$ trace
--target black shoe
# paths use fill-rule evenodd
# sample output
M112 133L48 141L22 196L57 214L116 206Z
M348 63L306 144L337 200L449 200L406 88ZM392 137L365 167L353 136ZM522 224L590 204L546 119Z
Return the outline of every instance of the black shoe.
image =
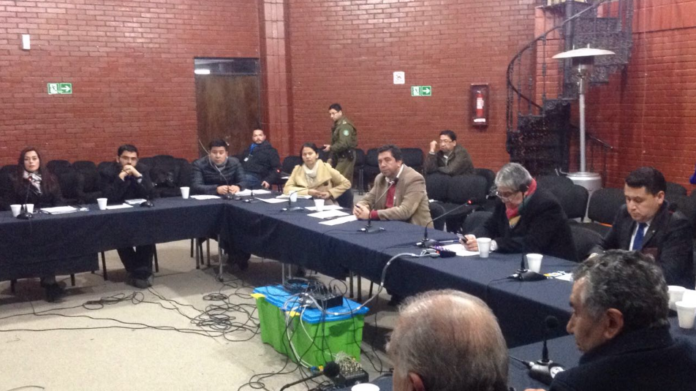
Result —
M41 283L45 291L45 297L46 301L52 303L58 301L65 294L65 290L61 285L56 282L47 284Z
M132 275L129 275L126 280L126 284L140 289L145 289L151 287L153 282L153 277L151 274L149 277L145 278L137 278Z

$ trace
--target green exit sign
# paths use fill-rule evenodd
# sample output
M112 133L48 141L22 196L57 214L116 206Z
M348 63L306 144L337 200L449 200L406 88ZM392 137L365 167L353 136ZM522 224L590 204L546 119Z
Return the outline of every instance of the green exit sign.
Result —
M430 86L412 86L411 89L411 96L432 96L432 87Z
M49 95L60 94L72 94L73 90L72 85L72 83L47 83L47 90Z

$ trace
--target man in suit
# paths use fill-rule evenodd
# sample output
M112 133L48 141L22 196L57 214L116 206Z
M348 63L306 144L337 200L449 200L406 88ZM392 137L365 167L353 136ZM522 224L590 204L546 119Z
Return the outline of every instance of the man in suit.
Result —
M659 267L648 257L640 253L621 250L612 250L602 255L591 258L579 265L573 274L574 281L570 301L573 311L566 330L575 336L577 347L583 354L577 367L571 368L557 374L550 387L550 391L610 391L633 390L650 391L673 390L696 390L696 348L686 340L674 339L670 333L667 284Z
M116 162L102 166L99 173L99 187L103 194L107 198L109 203L122 203L128 199L149 199L153 189L147 167L138 163L138 150L134 145L126 144L118 147ZM128 247L117 249L120 258L128 274L126 283L132 286L143 289L151 286L153 281L152 268L152 260L155 250L155 244L134 247Z
M401 151L396 145L388 144L378 149L378 162L381 173L377 175L372 189L354 208L354 214L357 218L365 220L369 219L376 220L399 220L423 226L430 222L431 218L424 177L413 169L403 164Z
M444 130L440 132L439 141L440 150L436 151L439 142L434 140L430 143L430 151L426 159L425 166L425 170L428 175L437 173L451 176L462 175L475 175L475 170L471 158L467 150L457 143L457 135L451 130Z
M672 212L665 198L666 182L661 172L651 167L641 167L630 173L625 180L624 192L626 203L617 214L611 229L600 244L592 250L593 255L602 253L606 250L614 249L635 250L652 256L661 267L668 285L679 285L690 289L694 289L693 250L693 228L691 223L680 211Z

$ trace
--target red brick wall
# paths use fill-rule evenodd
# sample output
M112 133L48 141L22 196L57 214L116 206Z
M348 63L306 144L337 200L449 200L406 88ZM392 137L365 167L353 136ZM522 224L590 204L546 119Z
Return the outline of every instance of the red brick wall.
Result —
M113 158L118 145L128 142L136 144L144 156L164 153L190 158L196 157L196 107L193 70L195 57L259 57L259 26L256 0L154 0L146 1L94 0L54 0L50 1L0 1L0 144L0 164L14 163L20 150L29 144L41 149L47 159L91 160L100 161ZM74 95L46 95L48 82L72 82ZM21 34L31 34L31 51L21 51Z
M623 186L623 178L633 169L642 165L651 165L661 170L669 181L680 183L690 189L695 188L687 183L696 163L696 68L696 0L637 1L633 27L634 26L632 57L624 75L616 74L607 86L592 88L588 97L588 127L596 130L599 135L617 147L619 151L610 159L609 186Z
M534 0L504 1L445 0L436 2L425 0L400 1L390 0L359 0L349 1L327 0L291 0L289 8L293 98L294 151L306 140L324 144L330 140L328 106L338 101L357 126L360 147L366 149L390 142L406 147L420 147L427 151L429 142L437 137L440 130L448 128L454 130L470 153L476 166L497 169L510 159L505 149L506 68L513 55L534 37ZM483 132L469 125L469 93L470 83L490 82L490 125ZM432 85L433 97L410 97L411 85ZM393 71L405 71L406 85L393 85Z

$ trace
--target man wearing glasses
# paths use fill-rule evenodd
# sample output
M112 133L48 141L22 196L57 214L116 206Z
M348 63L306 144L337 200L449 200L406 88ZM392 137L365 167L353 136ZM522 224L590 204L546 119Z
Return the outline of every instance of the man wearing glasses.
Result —
M515 163L508 163L496 174L495 183L499 200L491 217L481 226L474 230L473 234L465 235L462 242L469 251L478 251L476 237L492 238L491 250L503 253L539 253L569 260L577 261L577 255L567 217L555 197L541 189L537 189L536 182L522 165Z
M452 130L444 130L440 132L439 141L433 140L430 144L430 151L426 159L425 166L426 174L431 174L438 173L451 176L460 175L474 175L475 173L473 164L471 158L466 149L457 143L457 136ZM439 143L440 150L436 151Z

